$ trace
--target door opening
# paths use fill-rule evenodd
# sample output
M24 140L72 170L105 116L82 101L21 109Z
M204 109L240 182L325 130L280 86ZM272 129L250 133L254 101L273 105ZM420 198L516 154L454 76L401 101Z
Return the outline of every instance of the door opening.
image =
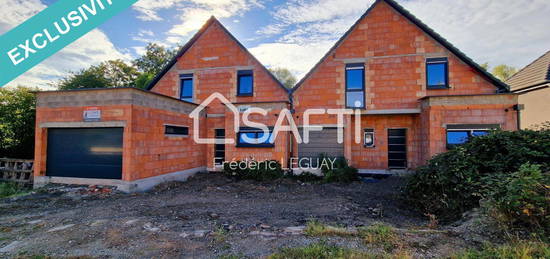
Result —
M214 162L216 166L218 166L222 165L225 160L225 144L221 143L222 144L215 144L214 147ZM215 138L218 139L225 139L225 129L215 129Z
M407 129L388 129L388 165L389 169L407 169Z

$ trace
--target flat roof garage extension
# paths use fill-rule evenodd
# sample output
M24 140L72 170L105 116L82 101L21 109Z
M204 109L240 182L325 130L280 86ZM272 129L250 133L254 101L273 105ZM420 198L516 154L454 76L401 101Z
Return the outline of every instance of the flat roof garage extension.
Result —
M165 96L134 88L110 88L47 92L37 92L37 118L36 131L35 170L34 174L35 186L51 183L112 185L123 191L129 192L146 190L161 182L169 180L184 180L195 172L205 171L204 148L194 143L192 134L201 134L192 130L192 120L188 115L198 105ZM166 124L188 129L187 135L166 134Z

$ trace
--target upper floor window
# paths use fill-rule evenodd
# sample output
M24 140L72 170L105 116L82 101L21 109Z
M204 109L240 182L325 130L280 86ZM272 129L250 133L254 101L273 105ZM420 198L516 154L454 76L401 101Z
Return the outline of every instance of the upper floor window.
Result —
M364 72L365 74L364 64L346 64L346 107L351 108L365 108L365 83Z
M237 96L253 96L253 71L251 70L240 70L242 71L238 71L237 78Z
M448 58L428 58L426 61L426 65L427 89L444 89L449 87L448 80Z
M270 129L266 136L263 130L254 128L241 127L237 135L237 147L273 147L274 145L273 135L273 131L274 130Z
M193 74L182 74L184 75L180 75L180 88L181 86L180 93L180 99L185 101L192 102L193 102Z
M489 134L491 130L499 129L499 125L489 124L491 125L447 125L447 148L452 148L466 143L474 137L482 136Z

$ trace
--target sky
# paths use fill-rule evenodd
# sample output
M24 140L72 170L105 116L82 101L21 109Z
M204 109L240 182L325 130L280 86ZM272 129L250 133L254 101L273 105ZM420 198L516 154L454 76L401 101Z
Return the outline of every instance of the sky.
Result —
M20 85L52 89L56 81L70 73L110 59L121 59L128 62L142 54L147 42L154 42L170 48L185 44L210 16L215 15L242 44L266 66L287 68L299 78L303 77L330 48L368 8L375 0L158 0L140 0L130 8L119 14L8 84L12 86ZM397 0L400 4L478 63L488 62L492 66L506 64L521 68L546 52L550 50L550 0ZM57 0L0 0L2 7L0 11L0 34L7 32Z

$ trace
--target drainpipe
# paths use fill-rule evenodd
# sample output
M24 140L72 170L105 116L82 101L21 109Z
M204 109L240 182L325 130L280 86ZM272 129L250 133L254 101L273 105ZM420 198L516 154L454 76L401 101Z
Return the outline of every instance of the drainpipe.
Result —
M517 130L521 130L521 110L525 109L524 108L524 104L517 104L513 106L513 110L517 111L516 112L517 120L516 118L517 124Z

